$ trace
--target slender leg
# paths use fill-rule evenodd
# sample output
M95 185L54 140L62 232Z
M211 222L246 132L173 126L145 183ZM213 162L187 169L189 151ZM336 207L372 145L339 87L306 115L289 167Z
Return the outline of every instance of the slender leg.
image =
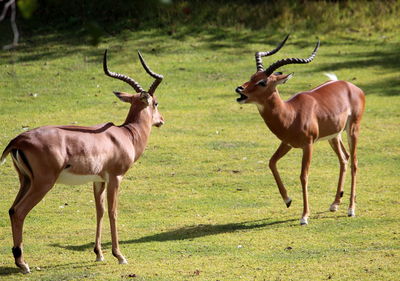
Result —
M356 187L356 177L358 165L358 163L356 151L358 139L359 129L359 122L355 122L350 125L350 127L348 131L348 137L350 150L351 170L351 187L350 202L348 210L348 216L350 217L354 217L355 215L355 209Z
M308 192L307 188L308 184L308 176L312 155L312 145L311 143L304 147L303 150L302 167L300 179L301 180L303 197L303 213L300 222L301 225L307 225L308 223L309 212L308 199Z
M22 173L14 163L15 168L18 173L20 182L20 189L12 205L9 210L9 215L10 217L13 236L13 240L16 241L14 237L18 230L15 230L15 226L13 223L13 218L15 215L15 207L21 200L25 195L29 189L31 185L31 183L29 177L28 177ZM23 273L29 273L30 271L29 266L25 263L23 258L22 255L22 243L18 246L18 244L14 243L14 248L13 246L12 250L15 260L16 265L21 268ZM21 242L22 242L22 238L21 237Z
M22 199L29 189L31 185L31 181L29 177L29 176L26 175L14 164L16 170L18 174L20 183L20 188L18 193L10 209L10 212L12 212L13 207Z
M120 264L125 264L128 262L125 258L121 253L119 249L118 235L117 228L117 213L118 195L119 185L122 178L118 176L116 177L111 177L111 175L107 187L108 214L109 214L110 225L112 241L112 251L113 255L117 258Z
M102 261L105 259L104 258L101 247L101 239L102 225L102 221L104 214L105 208L104 204L105 200L105 183L99 182L94 182L93 187L94 195L95 199L96 211L97 220L96 235L94 251L96 254L96 261Z
M347 152L345 147L343 143L341 137L339 141L340 141L340 143L341 149L344 154L346 159L349 160L350 156L348 152Z
M277 161L283 157L285 155L291 150L291 148L288 144L281 143L280 145L269 161L269 166L272 172L278 187L280 193L288 209L290 207L292 200L289 196L288 198L287 192L283 184L276 166Z
M334 202L330 206L329 210L333 212L337 211L339 206L341 202L341 199L343 195L343 189L345 176L347 168L348 157L348 153L345 151L343 151L343 147L344 147L341 141L341 137L339 134L336 138L329 140L329 142L332 148L338 157L340 166L340 170L339 179L338 183L337 190Z
M27 215L30 211L36 204L40 202L45 195L53 186L55 182L40 183L33 181L30 188L26 193L20 200L10 211L10 217L12 229L14 245L13 249L12 249L15 260L15 264L20 267L23 273L29 273L30 271L28 264L24 261L23 254L22 239L23 227L24 221Z

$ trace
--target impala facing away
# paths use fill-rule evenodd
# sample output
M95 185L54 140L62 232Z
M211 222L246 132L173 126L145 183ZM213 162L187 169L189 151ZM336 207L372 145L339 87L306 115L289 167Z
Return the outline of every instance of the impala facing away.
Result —
M330 211L336 211L341 202L345 173L349 156L351 160L351 189L350 202L348 210L348 216L355 216L355 202L357 161L356 150L360 127L360 122L365 106L365 96L362 90L351 83L334 79L323 84L311 90L298 93L286 101L282 100L277 89L278 85L284 83L291 78L293 74L284 74L274 71L287 64L302 64L311 62L314 58L319 47L319 40L310 57L306 59L293 58L283 59L271 64L265 71L262 62L262 57L274 54L282 47L288 38L289 34L274 50L267 52L259 52L255 54L257 70L251 77L249 81L235 89L240 96L237 100L240 104L251 103L255 104L269 129L281 140L281 144L270 160L269 165L279 189L281 195L288 208L292 200L288 196L277 169L276 162L293 148L301 148L303 152L301 174L300 178L302 186L303 198L303 213L300 221L301 225L308 224L309 211L307 186L309 169L312 155L313 145L318 140L328 140L339 160L340 166L340 172L336 196L330 207ZM341 138L341 134L346 128L350 151L350 156L347 152Z
M107 189L108 210L112 240L112 253L118 260L120 264L128 263L119 250L117 228L116 224L117 212L118 191L122 178L127 171L141 155L145 149L152 126L161 126L164 122L163 118L157 108L157 100L153 93L164 77L151 71L138 51L139 58L146 72L155 79L148 92L144 90L136 81L127 76L109 71L107 65L107 49L104 54L103 67L106 75L124 81L134 88L137 94L118 92L113 93L121 100L131 104L129 112L124 123L116 127L112 122L91 127L71 126L52 126L40 127L20 134L10 142L4 151L0 160L4 161L6 156L10 153L20 181L20 189L9 211L11 221L14 247L12 249L16 265L21 268L24 273L30 273L29 265L24 261L22 247L22 236L24 219L32 208L39 203L48 191L57 183L72 185L93 182L93 186L97 216L97 225L95 247L96 261L104 260L101 248L101 236L102 220L105 209L105 189Z

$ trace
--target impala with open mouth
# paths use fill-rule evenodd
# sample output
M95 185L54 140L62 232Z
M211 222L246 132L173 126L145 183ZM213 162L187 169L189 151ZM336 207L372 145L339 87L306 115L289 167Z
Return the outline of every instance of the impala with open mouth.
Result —
M241 96L237 99L237 103L244 104L250 103L256 105L261 116L268 127L281 141L280 146L269 161L269 165L286 206L290 206L292 199L288 196L277 169L276 162L293 148L301 148L303 152L301 173L300 177L303 194L303 211L300 222L303 225L308 224L309 211L308 200L308 175L314 143L319 140L327 139L339 159L340 171L336 195L334 200L330 207L331 212L337 210L343 195L343 188L346 169L349 158L351 162L351 185L350 202L348 210L348 216L355 216L356 175L357 171L357 146L361 120L365 107L365 96L362 90L350 82L338 81L334 78L310 90L304 91L296 94L286 101L282 100L277 89L278 85L286 83L293 75L274 71L283 66L293 64L308 64L315 58L320 45L319 40L309 58L290 58L279 60L272 64L265 70L262 61L262 57L269 56L279 51L288 39L289 34L276 48L268 52L259 52L255 53L257 72L251 76L250 80L237 87L236 92ZM350 155L346 150L340 134L346 129L350 151Z

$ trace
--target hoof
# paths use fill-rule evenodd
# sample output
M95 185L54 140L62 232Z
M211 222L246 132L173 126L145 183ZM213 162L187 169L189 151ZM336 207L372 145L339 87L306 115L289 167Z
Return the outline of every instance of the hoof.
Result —
M355 217L355 210L353 209L348 209L348 217Z
M308 225L308 219L306 216L305 218L301 218L300 223L300 225L304 226L302 225Z
M339 209L339 205L337 204L332 204L329 209L329 211L334 212L335 212Z
M128 263L124 256L118 251L114 250L116 251L113 250L113 256L117 258L118 259L118 263L121 264L126 264Z
M285 200L285 205L286 203L287 208L289 208L292 202L292 199L291 198L287 198L289 199Z
M95 261L97 262L101 262L104 261L104 257L102 255L101 257L97 257Z
M18 266L20 267L22 273L25 274L31 273L30 269L28 265L29 264L23 264Z

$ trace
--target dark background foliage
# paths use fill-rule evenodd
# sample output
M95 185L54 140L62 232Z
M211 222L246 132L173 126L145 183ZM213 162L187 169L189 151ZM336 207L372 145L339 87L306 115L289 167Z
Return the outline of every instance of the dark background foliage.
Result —
M86 36L90 44L97 45L105 35L114 35L124 30L129 30L133 31L154 28L160 29L171 35L183 29L187 32L193 33L222 28L228 28L258 30L268 33L286 33L301 30L309 30L314 32L323 33L338 30L348 30L353 31L363 29L365 33L374 32L383 32L394 29L389 23L399 26L397 18L400 13L400 0L365 1L359 0L350 1L302 0L273 1L269 0L124 0L113 1L107 0L17 0L18 7L17 16L17 23L22 39L32 38L40 33L66 30L79 37ZM0 24L0 43L7 43L12 37L9 16ZM5 1L0 3L1 9Z
M293 0L282 1L262 0L147 0L120 0L116 1L104 0L17 0L19 9L19 20L25 29L41 27L55 28L76 27L95 22L104 29L112 25L128 25L133 28L164 27L180 24L196 25L205 23L220 26L233 26L238 25L254 29L259 29L267 27L277 27L297 21L306 22L310 25L317 24L330 16L338 16L332 11L340 11L343 22L360 13L372 18L376 18L399 13L399 0L365 1L330 1L322 0L316 1L303 0L299 1ZM0 7L4 6L5 1L0 3Z

